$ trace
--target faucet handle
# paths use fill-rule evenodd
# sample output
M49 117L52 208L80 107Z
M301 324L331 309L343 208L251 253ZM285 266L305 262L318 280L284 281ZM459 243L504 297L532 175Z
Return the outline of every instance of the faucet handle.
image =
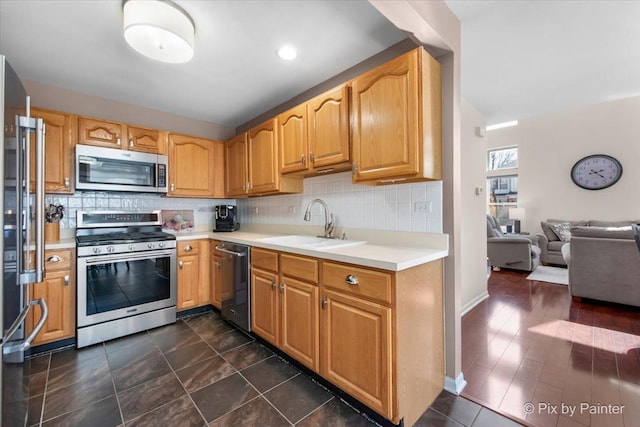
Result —
M330 238L332 238L332 236L331 236L334 230L335 225L333 221L333 214L330 214L329 216L330 218L328 223L326 224L325 229L325 237Z

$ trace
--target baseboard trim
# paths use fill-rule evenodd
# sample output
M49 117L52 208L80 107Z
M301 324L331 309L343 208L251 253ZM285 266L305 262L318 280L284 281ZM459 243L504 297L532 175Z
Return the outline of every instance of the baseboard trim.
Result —
M484 292L462 307L461 317L465 315L481 302L490 297L487 291L484 291Z
M445 390L457 395L460 395L467 384L467 383L462 372L454 379L448 376L445 376L445 382L444 386Z

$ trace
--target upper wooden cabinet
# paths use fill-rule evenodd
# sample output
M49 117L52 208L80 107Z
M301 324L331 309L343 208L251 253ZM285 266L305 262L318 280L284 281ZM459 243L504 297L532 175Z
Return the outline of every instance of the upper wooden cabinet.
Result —
M125 124L96 119L85 117L79 117L78 122L78 143L83 144L109 148L126 149L126 145L123 147L123 139L126 135L126 126Z
M77 137L77 116L58 112L45 110L32 107L30 116L43 119L45 126L45 193L56 193L73 194L74 190L74 173L73 150L75 146ZM35 171L35 160L33 158L32 171ZM31 138L32 144L36 144L34 138Z
M85 117L78 118L78 143L82 144L140 152L160 154L166 154L167 150L167 132L154 129L97 119Z
M166 154L167 150L167 132L143 127L133 126L127 126L127 134L126 147L128 150L142 152L158 154Z
M353 182L358 183L380 184L441 179L442 150L441 133L441 68L439 63L421 48L417 48L352 80L353 106L352 112L353 152Z
M248 162L247 139L247 134L243 133L225 142L224 147L225 171L225 193L226 197L245 197L248 193L248 175L247 168Z
M169 134L169 148L168 152L169 170L169 191L166 196L173 197L194 197L207 198L224 197L224 175L223 166L224 146L222 142L175 134Z
M281 174L296 173L306 176L342 170L346 170L350 167L349 120L349 94L347 85L342 85L288 111L277 116Z

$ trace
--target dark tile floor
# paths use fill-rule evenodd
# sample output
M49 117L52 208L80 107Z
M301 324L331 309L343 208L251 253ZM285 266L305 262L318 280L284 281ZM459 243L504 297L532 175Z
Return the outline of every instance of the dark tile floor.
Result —
M376 426L371 419L359 413L286 361L221 319L218 313L213 312L179 321L171 325L79 350L69 349L31 358L29 425L56 426L235 426ZM513 422L463 398L444 392L415 425L420 426L518 426Z

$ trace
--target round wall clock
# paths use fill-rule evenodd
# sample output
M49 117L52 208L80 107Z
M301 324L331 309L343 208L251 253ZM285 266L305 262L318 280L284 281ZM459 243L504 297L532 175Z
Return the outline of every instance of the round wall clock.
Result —
M616 183L621 177L623 170L621 163L615 158L611 156L600 154L587 156L577 161L572 168L571 173L571 177L574 183L582 188L590 190L598 190L610 187Z

